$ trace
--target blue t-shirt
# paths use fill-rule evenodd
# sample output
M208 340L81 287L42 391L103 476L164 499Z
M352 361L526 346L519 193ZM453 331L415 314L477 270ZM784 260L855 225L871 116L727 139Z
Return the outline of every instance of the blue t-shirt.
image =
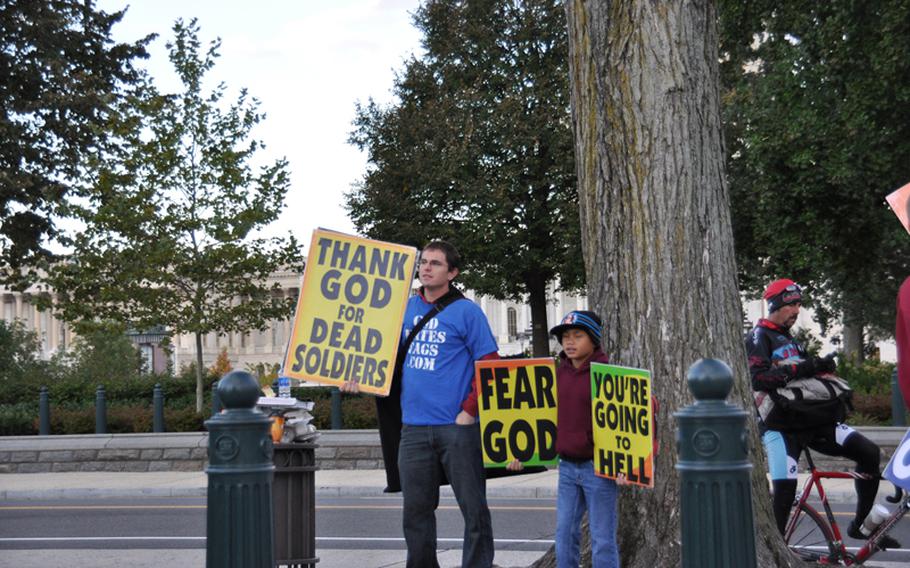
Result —
M402 423L410 425L434 425L453 424L470 390L474 374L474 362L484 356L497 351L497 346L484 313L474 302L462 299L450 304L425 324L411 343L402 368L402 391L401 395ZM409 298L405 315L401 338L402 344L413 328L433 307L419 295Z

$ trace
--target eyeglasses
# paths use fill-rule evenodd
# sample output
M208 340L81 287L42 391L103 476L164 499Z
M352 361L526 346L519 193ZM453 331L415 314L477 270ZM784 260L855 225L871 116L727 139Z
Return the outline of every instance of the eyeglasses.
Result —
M447 266L440 261L436 260L428 260L422 258L419 262L419 266L426 266L428 265L434 268L439 268Z

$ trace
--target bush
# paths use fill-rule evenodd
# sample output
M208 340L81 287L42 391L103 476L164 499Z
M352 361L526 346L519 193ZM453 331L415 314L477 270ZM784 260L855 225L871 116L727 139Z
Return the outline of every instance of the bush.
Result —
M848 382L855 393L889 395L891 394L891 377L895 367L893 363L877 361L867 361L858 365L848 361L843 361L838 366L837 374Z
M854 411L846 422L852 426L870 426L874 425L883 426L891 425L892 419L891 397L890 394L855 394L853 398Z
M37 404L19 403L21 404L7 405L0 406L0 435L6 436L15 435L30 435L38 433L38 422L37 418L38 412Z

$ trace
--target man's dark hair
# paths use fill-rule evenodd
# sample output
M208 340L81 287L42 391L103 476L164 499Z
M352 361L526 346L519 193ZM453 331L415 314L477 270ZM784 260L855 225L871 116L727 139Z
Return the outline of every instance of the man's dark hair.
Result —
M423 249L424 251L431 250L436 250L440 251L445 255L447 264L449 270L460 269L461 263L461 258L459 252L453 245L446 241L442 240L434 240L427 244Z

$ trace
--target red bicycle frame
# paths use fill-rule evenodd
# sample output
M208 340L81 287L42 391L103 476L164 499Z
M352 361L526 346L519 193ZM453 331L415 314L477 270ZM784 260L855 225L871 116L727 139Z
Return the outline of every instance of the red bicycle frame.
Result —
M862 564L879 550L878 543L881 537L889 532L892 527L898 523L910 507L910 495L905 494L903 499L888 497L888 501L894 503L900 501L900 505L869 537L861 548L854 555L848 551L828 500L821 479L872 479L871 475L854 472L817 471L807 448L805 454L809 468L810 475L798 499L796 500L785 531L785 541L789 543L796 527L799 516L804 507L814 510L807 502L814 487L819 496L831 535L828 545L834 549L834 553L818 558L820 564L844 565L848 566Z

